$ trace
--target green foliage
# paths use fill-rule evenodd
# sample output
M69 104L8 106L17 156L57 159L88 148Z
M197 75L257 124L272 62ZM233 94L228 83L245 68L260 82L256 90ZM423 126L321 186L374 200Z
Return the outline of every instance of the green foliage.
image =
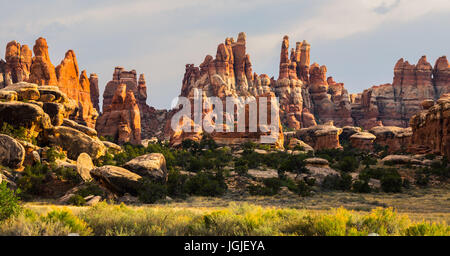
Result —
M367 180L357 180L353 183L352 187L352 191L356 193L370 193L372 190L369 185Z
M225 184L225 180L222 172L220 171L215 173L207 172L201 172L194 176L189 177L186 183L186 188L189 194L193 195L204 196L219 196L224 194L227 189L227 185Z
M54 162L58 159L62 159L66 158L66 155L55 147L52 147L46 151L46 157L49 162Z
M64 224L62 225L69 227L72 233L77 233L81 235L90 235L92 231L88 226L86 222L76 216L71 212L68 210L54 210L50 212L45 216L41 217L42 220L46 222L59 222Z
M73 184L77 184L81 182L82 180L79 174L74 169L66 167L58 167L52 166L52 169L54 173L55 173L57 177L65 181L67 181Z
M0 132L1 134L5 134L17 139L26 141L36 145L37 144L36 139L32 134L29 129L22 127L15 128L15 127L5 122L3 122Z
M169 196L176 198L186 198L188 191L186 185L187 179L188 181L188 176L186 175L181 174L178 170L169 170L168 176L167 187L167 192Z
M138 196L140 200L144 203L147 203L152 204L161 199L164 199L167 195L167 187L163 184L156 182L153 181L147 178L142 178L140 181L140 187L138 191Z
M398 175L393 174L389 174L382 177L381 182L381 187L384 192L387 192L398 193L402 192L403 183L402 178Z
M334 167L344 172L351 172L355 170L359 167L359 163L358 159L352 156L346 156L336 164L335 163Z
M327 190L336 190L349 191L352 187L352 177L348 174L344 173L340 175L329 175L325 177L321 185L322 189Z
M100 186L93 182L87 182L75 193L83 198L91 195L104 197L105 195L104 191L100 188Z
M50 168L46 165L39 163L34 164L36 165L30 166L26 166L23 172L21 177L17 181L18 188L20 188L22 192L22 196L27 199L33 196L37 196L41 195L44 191L45 187L45 183L47 176L50 172Z
M73 196L69 198L68 203L75 206L83 206L86 202L86 201L82 196L77 194L78 195L73 195Z
M19 204L19 197L17 191L15 192L9 189L6 182L2 182L1 184L0 182L0 222L1 222L13 216L16 216L21 211L21 207Z

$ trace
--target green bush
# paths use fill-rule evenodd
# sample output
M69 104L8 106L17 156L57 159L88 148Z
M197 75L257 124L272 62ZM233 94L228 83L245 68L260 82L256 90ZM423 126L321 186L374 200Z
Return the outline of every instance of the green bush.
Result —
M352 187L352 191L356 193L370 193L371 191L371 189L368 183L368 181L362 180L357 180L353 183Z
M381 187L384 192L400 193L402 190L403 182L400 176L399 175L391 174L390 175L386 175L382 177L381 182Z
M178 170L169 170L168 176L167 187L167 191L169 196L176 198L186 198L188 191L186 185L187 179L188 181L188 176L186 175L181 174Z
M99 185L93 182L87 182L75 193L78 195L79 195L84 198L85 197L92 195L97 196L105 197L105 193L104 192L100 187Z
M153 181L147 178L142 178L140 181L140 188L138 191L138 197L141 202L145 203L152 204L156 202L161 199L164 199L167 195L167 187L163 184L156 182Z
M86 202L86 200L80 195L73 195L73 196L69 198L68 203L72 205L79 206L83 206Z
M201 172L194 176L189 177L186 183L186 188L189 194L193 195L204 196L218 196L222 195L226 192L227 188L223 174L220 171L215 173L205 172Z
M0 182L0 222L1 222L13 216L16 216L21 210L21 208L19 204L19 198L18 193L11 190L7 187L7 183L6 182L2 182L1 184Z
M15 128L15 127L5 122L3 122L3 124L0 130L0 133L8 135L16 139L23 140L31 143L35 145L37 144L36 139L37 138L33 137L29 129L22 127Z
M54 162L58 159L62 159L66 158L66 155L62 152L57 149L59 148L53 147L52 147L46 151L46 157L49 162Z
M340 175L329 175L325 177L321 185L322 189L327 190L339 190L346 191L351 190L352 186L352 178L349 174L345 173L344 173Z

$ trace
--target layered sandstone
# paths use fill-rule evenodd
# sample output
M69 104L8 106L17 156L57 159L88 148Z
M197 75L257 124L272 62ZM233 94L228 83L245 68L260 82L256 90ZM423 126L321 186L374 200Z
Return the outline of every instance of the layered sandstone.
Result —
M112 80L107 83L103 96L103 111L105 112L108 107L112 105L113 99L118 87L124 83L127 92L131 92L133 94L139 109L141 124L141 139L148 139L154 137L156 137L161 140L168 139L170 135L169 127L167 127L167 120L171 118L172 112L165 110L158 110L152 107L147 104L147 89L146 80L144 74L140 74L137 80L137 74L135 70L128 71L121 67L116 67L114 71ZM125 129L127 128L123 127L121 128Z
M79 104L75 111L70 118L87 126L94 127L98 113L92 106L90 83L86 76L85 72L80 72L74 51L72 50L67 51L65 57L60 64L55 68L50 59L48 49L47 40L41 37L37 39L33 48L34 56L26 44L21 46L18 42L14 41L7 44L5 56L5 61L0 61L0 88L5 87L14 83L25 82L33 83L42 86L46 85L57 86L70 98L76 101Z
M116 89L111 104L107 106L101 116L97 119L96 130L100 136L109 136L122 145L124 143L141 144L141 120L139 108L133 92L127 90L127 84L120 84Z
M410 150L414 152L423 153L436 153L450 157L450 94L444 94L436 103L435 105L413 116L410 122L412 130L411 146Z
M394 76L392 84L385 84L367 89L361 94L355 95L352 104L352 116L356 125L369 129L380 124L390 126L408 127L410 118L415 114L422 110L422 102L426 101L430 102L436 100L445 93L450 92L450 71L449 64L445 56L439 58L433 68L427 60L426 56L422 56L416 65L412 64L402 59L397 62L394 68Z
M231 38L226 38L224 42L218 45L215 59L208 54L202 63L197 67L192 64L187 64L180 95L187 98L191 104L191 109L185 109L185 118L176 115L175 128L171 136L171 145L179 145L183 139L199 140L206 133L211 134L213 139L220 144L237 145L247 141L261 142L261 138L271 137L268 143L283 148L283 136L280 119L274 120L270 119L271 107L278 113L278 105L270 102L275 97L270 88L272 82L267 75L253 73L249 54L246 53L246 33L240 33L236 42ZM202 123L195 122L195 114L201 116L202 120L217 112L216 106L209 102L210 97L215 97L219 99L223 108L223 123L216 123L210 120L212 125L216 129L212 131L204 127ZM266 124L276 130L272 133L265 131L257 125L255 130L250 129L250 122L256 122L261 113L259 107L263 99L267 101L264 111L268 113ZM245 121L242 125L243 129L238 129L236 114L226 112L227 104L226 97L242 101L238 105L242 111ZM199 112L194 111L193 104L196 92L201 96L200 103L207 106ZM253 101L257 109L253 116L249 114L249 104L245 104L244 101ZM174 115L178 114L182 109L176 108ZM230 124L226 124L225 120L235 120ZM189 128L183 130L183 126Z
M370 133L376 136L374 143L382 147L387 147L387 151L390 153L403 152L408 148L411 142L412 130L410 127L406 128L391 126L377 126L370 129Z

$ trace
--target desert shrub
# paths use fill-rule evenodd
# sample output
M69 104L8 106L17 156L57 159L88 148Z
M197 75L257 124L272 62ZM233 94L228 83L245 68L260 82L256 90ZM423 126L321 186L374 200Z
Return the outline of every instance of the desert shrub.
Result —
M140 181L140 187L138 191L138 197L141 202L146 203L152 204L161 199L164 199L167 195L167 187L163 184L153 181L147 178L142 178Z
M401 175L389 174L391 175L386 175L382 177L381 182L381 187L384 192L400 193L402 190L403 182L401 177L399 176Z
M75 193L78 195L79 195L84 198L91 195L104 197L105 195L104 191L101 189L99 185L93 182L87 182Z
M336 164L332 166L336 167L335 168L344 172L351 172L355 170L359 167L359 162L357 158L353 156L346 156Z
M54 167L53 171L56 175L57 177L61 179L69 182L73 184L77 184L81 182L82 180L80 176L77 172L77 171L71 168L63 167Z
M426 170L422 169L421 170L417 170L415 173L415 184L421 187L425 187L429 185L430 179L430 175Z
M49 162L54 162L58 159L63 159L67 156L62 152L57 149L59 148L53 147L52 147L46 151L46 157Z
M68 203L75 206L83 206L86 202L86 200L80 195L74 195L68 199Z
M403 235L408 236L448 236L450 233L450 227L448 226L444 223L415 223L417 224L413 224L405 230Z
M0 132L1 134L5 134L17 139L26 141L36 145L37 144L36 139L32 134L29 129L27 129L24 127L20 127L16 128L8 123L4 122L3 123Z
M321 185L322 189L327 190L338 190L347 191L351 189L352 183L352 177L348 174L344 173L340 175L329 175L324 178Z
M371 188L368 183L368 181L364 180L356 180L352 185L352 191L356 193L369 193L371 192Z
M50 171L50 168L46 165L39 163L34 164L36 165L30 166L26 166L23 172L21 173L22 175L17 182L18 188L20 188L22 192L22 197L26 199L32 196L37 196L42 194L45 188L45 183L47 175Z
M186 188L189 194L193 195L206 196L219 196L224 194L227 189L227 185L225 184L225 180L223 175L221 171L215 173L207 172L201 172L194 176L189 177L186 183Z
M187 190L186 183L188 179L188 176L186 175L181 174L178 170L169 170L168 176L167 187L167 192L169 196L173 197L186 198L188 192Z
M11 217L16 215L21 211L21 207L19 203L19 198L18 193L8 188L6 182L2 182L1 184L0 182L0 222L1 222Z
M64 209L60 210L54 210L48 213L44 216L40 218L46 222L59 222L63 224L64 226L69 227L72 233L77 233L81 235L90 235L92 232L91 228L89 228L87 223L83 220L74 215L71 211Z

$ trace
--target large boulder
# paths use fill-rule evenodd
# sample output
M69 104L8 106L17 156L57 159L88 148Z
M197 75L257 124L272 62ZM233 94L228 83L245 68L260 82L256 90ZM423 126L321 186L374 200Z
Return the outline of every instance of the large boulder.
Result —
M125 164L124 167L142 176L148 177L155 180L166 182L167 180L168 174L166 166L166 161L164 156L160 153L152 153L150 154L143 155L133 159Z
M87 153L91 158L96 159L106 154L106 148L104 144L96 137L92 137L82 132L72 128L63 126L58 126L53 129L51 133L48 137L49 142L53 144L61 147L67 152L67 156L71 159L77 159L81 153Z
M62 125L65 126L73 128L82 132L90 136L97 136L97 132L95 129L79 124L76 122L69 119L64 119Z
M127 193L137 194L139 187L139 181L142 177L138 175L123 168L109 165L101 166L90 171L94 179L98 180L104 184L104 185L113 190L122 193Z
M3 123L7 123L15 128L23 127L29 130L31 135L36 136L40 132L44 130L52 128L51 120L49 116L46 114L42 108L35 104L20 102L0 102L0 127Z
M23 146L17 141L13 138L7 135L1 134L0 135L0 164L11 168L19 168L22 164L24 160L25 156L25 150Z
M95 168L95 167L90 156L89 155L85 153L81 153L78 157L76 167L78 173L83 180L84 181L88 181L92 180L92 178L90 174L90 171Z
M39 87L35 84L23 82L18 82L20 83L13 84L3 88L3 90L10 91L14 91L16 92L18 96L18 100L37 100L40 98L40 94L38 88Z

